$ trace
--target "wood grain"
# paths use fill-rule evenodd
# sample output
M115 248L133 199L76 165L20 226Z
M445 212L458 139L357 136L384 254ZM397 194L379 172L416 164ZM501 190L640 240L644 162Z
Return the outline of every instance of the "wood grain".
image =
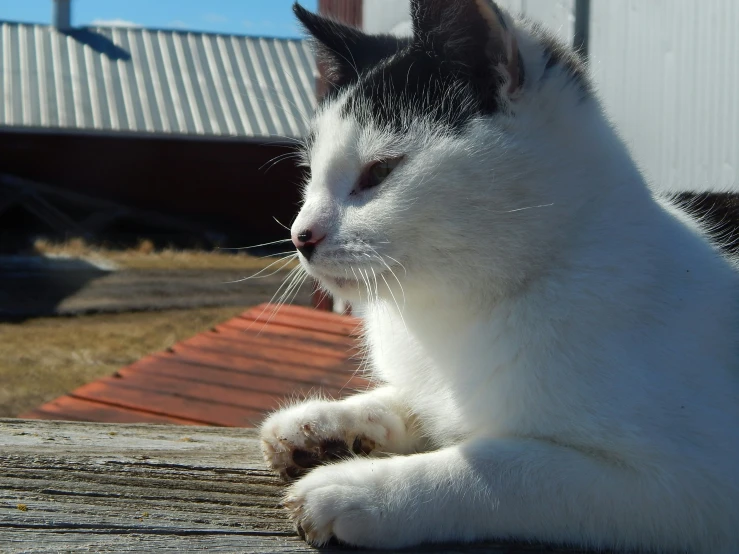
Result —
M91 551L142 552L189 552L206 549L213 552L292 553L317 552L298 538L278 504L284 485L264 468L255 430L247 429L138 424L112 424L0 419L0 553ZM465 546L437 546L414 550L420 552L459 553L482 552L516 554L555 551L537 546L478 544ZM337 546L322 551L348 551Z

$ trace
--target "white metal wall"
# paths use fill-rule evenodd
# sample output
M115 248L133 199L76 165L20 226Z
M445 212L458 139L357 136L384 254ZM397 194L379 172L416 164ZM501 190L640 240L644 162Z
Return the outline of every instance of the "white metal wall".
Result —
M541 22L554 31L564 40L571 44L574 27L574 0L498 0L498 4L512 13L521 13L533 19ZM363 7L363 24L364 30L370 33L402 32L410 28L409 0L364 0Z
M591 72L605 107L654 187L661 190L739 190L739 6L736 0L592 0L590 32Z
M574 0L496 0L499 5L513 14L521 14L533 20L541 23L554 32L562 40L568 44L572 44L575 20L574 15Z
M386 33L402 31L410 29L410 0L364 0L363 5L363 27L366 32L371 33Z

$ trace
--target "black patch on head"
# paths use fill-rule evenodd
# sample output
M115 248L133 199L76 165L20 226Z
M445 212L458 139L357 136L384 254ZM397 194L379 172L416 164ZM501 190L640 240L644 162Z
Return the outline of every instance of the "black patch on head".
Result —
M440 53L413 45L367 72L355 85L344 106L344 115L352 114L364 124L372 123L378 127L401 133L414 120L423 118L453 131L459 131L475 116L482 113L490 114L498 110L497 104L492 102L483 103L473 94L469 81L460 75L454 64L447 62Z
M493 4L500 26L492 25L476 0L412 0L411 7L414 35L412 41L402 50L373 67L355 83L344 108L346 114L351 112L361 119L371 119L377 126L399 131L416 118L424 118L454 131L462 129L472 118L482 115L491 115L500 111L502 104L500 95L504 77L494 68L500 63L506 63L505 31L508 27L501 11ZM518 55L519 75L517 86L523 85L524 68L523 59Z
M325 99L331 100L338 94L350 89L343 107L344 115L352 114L365 124L371 123L400 133L414 120L425 119L452 131L461 131L474 117L495 115L506 104L501 97L504 79L497 67L506 66L515 82L510 84L510 90L521 90L527 75L524 59L517 53L518 75L510 66L515 60L508 60L508 49L515 41L503 12L491 1L492 13L477 0L411 0L411 14L413 22L413 39L400 39L389 36L369 36L358 30L306 11L296 4L295 13L316 41L319 63L330 64L333 89ZM547 58L544 76L555 67L562 67L586 93L590 91L585 65L578 55L562 45L541 27L533 26L532 31L544 47Z

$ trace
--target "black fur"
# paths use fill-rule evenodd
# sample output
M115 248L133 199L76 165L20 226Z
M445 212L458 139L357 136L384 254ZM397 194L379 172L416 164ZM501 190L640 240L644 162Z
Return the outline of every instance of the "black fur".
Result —
M730 254L735 260L739 255L739 195L732 193L707 192L701 193L684 192L673 196L670 199L673 203L701 222L702 225L712 240L726 254Z
M506 48L501 36L492 32L489 23L480 12L478 4L475 0L460 0L453 2L446 0L412 0L411 6L414 34L414 45L433 54L439 62L451 66L451 70L459 80L469 86L479 107L479 113L488 115L499 111L500 105L499 95L502 76L493 68L501 62L506 62ZM493 7L503 29L507 27L501 13L493 2Z
M461 130L471 118L483 111L483 107L468 90L462 93L454 93L469 85L452 63L446 62L440 53L422 48L414 44L395 56L383 62L365 74L352 90L344 107L345 114L352 113L367 125L369 117L376 126L402 132L408 123L419 118L430 119L438 125L454 130ZM496 111L488 102L485 112Z

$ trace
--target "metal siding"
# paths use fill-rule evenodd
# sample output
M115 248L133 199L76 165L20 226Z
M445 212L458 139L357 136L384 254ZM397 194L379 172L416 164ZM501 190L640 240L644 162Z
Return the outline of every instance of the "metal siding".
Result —
M61 33L49 26L0 22L0 128L43 128L72 130L245 137L302 136L307 130L306 119L317 105L314 92L315 60L303 40L260 38L127 28L88 28L76 30L88 33L96 40L80 41L72 34ZM96 49L86 43L109 43L117 49L112 53L105 48Z
M573 44L575 23L574 19L575 9L575 4L574 0L521 0L522 5L522 11L525 15L533 20L540 22L554 33L563 42L570 45Z
M521 15L527 18L540 23L555 34L560 40L569 45L573 43L575 22L575 0L496 0L498 4L513 15Z
M736 62L739 51L739 6L735 0L633 0L621 2L592 0L590 46L592 74L606 110L630 148L649 181L656 189L674 191L739 190L739 103L736 92L739 88L739 67Z

